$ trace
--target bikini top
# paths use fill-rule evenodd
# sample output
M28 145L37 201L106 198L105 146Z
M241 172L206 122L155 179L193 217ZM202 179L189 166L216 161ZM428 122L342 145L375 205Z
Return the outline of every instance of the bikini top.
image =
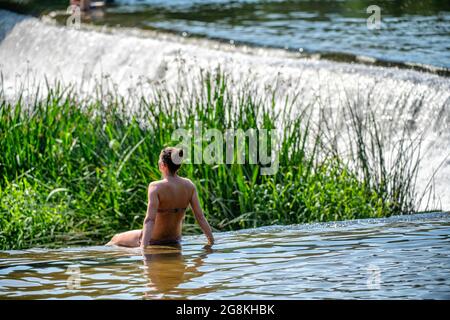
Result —
M183 212L188 208L175 208L171 209L158 209L157 213L158 212L165 213L179 213Z

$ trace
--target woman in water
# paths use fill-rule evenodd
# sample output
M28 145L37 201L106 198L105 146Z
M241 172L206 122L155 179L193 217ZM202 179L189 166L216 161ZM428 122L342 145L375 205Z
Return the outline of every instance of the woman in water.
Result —
M179 244L181 239L182 225L186 209L189 204L192 209L195 217L208 240L208 245L214 244L214 239L211 228L204 216L200 204L195 186L189 179L178 176L177 172L181 165L181 160L183 156L183 150L170 147L162 149L159 160L159 169L163 176L162 180L150 183L148 190L148 204L147 211L142 230L133 230L115 235L107 245L115 245L129 247L139 247L144 248L149 245Z

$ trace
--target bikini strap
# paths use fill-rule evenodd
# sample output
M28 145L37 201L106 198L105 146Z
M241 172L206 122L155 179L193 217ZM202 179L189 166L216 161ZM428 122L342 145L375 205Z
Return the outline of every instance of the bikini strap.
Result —
M188 208L175 208L173 209L158 209L158 212L165 213L179 213L183 212Z

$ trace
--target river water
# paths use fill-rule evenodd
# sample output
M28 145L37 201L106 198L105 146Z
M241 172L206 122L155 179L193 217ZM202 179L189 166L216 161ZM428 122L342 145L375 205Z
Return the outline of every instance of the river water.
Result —
M249 43L254 45L283 48L305 52L347 56L348 60L359 55L392 62L423 64L450 68L449 36L450 32L450 4L445 1L395 1L345 0L341 1L317 0L288 1L284 0L268 1L242 0L234 1L212 0L182 0L172 1L150 0L117 0L114 6L107 9L102 17L96 18L97 23L159 29L182 33ZM368 27L367 19L374 13L369 7L374 4L379 6L380 22L379 29Z
M175 299L179 298L196 299L321 299L325 298L362 299L408 298L429 299L450 299L450 213L432 213L388 218L290 226L275 226L216 234L217 244L209 249L203 247L204 239L200 236L184 237L182 248L164 247L153 247L143 256L139 250L97 246L56 249L36 249L0 252L0 298L39 299Z
M381 61L450 68L449 36L450 32L450 5L448 1L417 0L382 0L375 2L368 0L299 0L295 1L277 0L237 0L233 1L215 0L116 0L110 2L105 8L97 9L86 15L85 21L103 25L161 30L178 33L187 37L196 36L250 44L260 46L281 48L299 52L319 54L336 59L353 60L360 56ZM26 2L36 11L47 13L53 10L66 10L69 1L60 1L46 2L31 0ZM374 16L375 10L379 10L379 25L369 17Z
M366 1L232 1L181 1L116 1L115 5L91 14L93 24L114 26L107 30L83 27L80 31L51 21L0 10L0 59L1 87L8 98L28 93L33 97L33 83L57 82L76 84L81 93L89 93L106 77L116 84L114 90L122 94L135 94L144 85L176 89L179 83L194 83L199 72L214 70L219 66L229 75L232 84L237 86L249 78L257 88L277 88L277 105L283 106L285 97L301 94L299 108L308 105L317 110L332 109L336 123L343 122L339 110L349 104L371 107L386 124L387 142L394 144L406 121L410 131L424 136L423 159L417 182L418 189L426 186L431 178L435 185L436 209L450 210L450 153L450 78L411 70L316 59L303 53L338 53L406 63L416 63L448 68L450 61L448 46L449 9L446 1L381 1L383 30L366 29ZM203 248L203 237L185 237L181 250L174 248L154 248L144 256L136 250L101 247L87 247L0 252L0 298L42 299L67 298L75 299L106 298L136 299L149 298L229 299L262 298L310 299L323 298L415 298L450 299L450 216L443 213L295 226L261 228L217 235L217 244L211 250ZM257 48L194 38L192 34L254 44ZM145 32L146 28L176 32L182 36ZM286 48L295 52L268 49L263 46ZM63 10L66 3L62 1L53 10ZM130 30L122 27L138 27Z
M34 93L32 83L61 81L78 84L81 92L93 92L93 86L107 76L116 84L120 94L134 92L144 82L152 86L162 83L176 89L178 82L192 82L199 73L221 67L237 85L250 78L258 88L277 87L282 107L284 97L301 93L301 102L317 109L332 108L338 110L348 104L372 106L391 128L393 145L395 133L402 130L404 121L408 121L410 130L424 135L424 158L418 178L418 187L424 187L432 178L435 184L436 208L448 210L450 206L449 184L450 178L450 82L448 77L410 70L316 59L303 53L337 54L446 68L450 66L449 46L449 4L444 1L381 1L382 30L369 30L366 25L368 1L205 1L124 1L90 13L86 18L95 24L114 26L112 30L82 28L75 30L49 21L0 10L0 60L1 86L7 96L21 95L24 87ZM39 249L0 252L0 298L46 299L63 298L81 299L100 298L140 299L145 298L233 299L256 298L417 298L450 299L450 219L448 214L440 213L335 223L261 228L217 235L217 244L211 250L203 248L203 237L186 237L181 250L174 248L154 248L144 256L135 250L101 247L66 248L57 250ZM144 33L143 29L167 30L182 35L171 37L164 34ZM227 44L192 37L192 35L235 41ZM60 1L48 10L64 10L68 1ZM260 47L248 48L234 45L247 42ZM263 48L277 47L288 51Z

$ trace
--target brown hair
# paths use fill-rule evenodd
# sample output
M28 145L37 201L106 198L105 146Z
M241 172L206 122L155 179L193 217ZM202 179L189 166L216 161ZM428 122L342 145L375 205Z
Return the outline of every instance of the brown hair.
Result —
M183 149L180 149L172 147L167 147L162 150L160 154L159 161L165 164L168 168L171 174L175 174L181 166L181 164L183 156Z

